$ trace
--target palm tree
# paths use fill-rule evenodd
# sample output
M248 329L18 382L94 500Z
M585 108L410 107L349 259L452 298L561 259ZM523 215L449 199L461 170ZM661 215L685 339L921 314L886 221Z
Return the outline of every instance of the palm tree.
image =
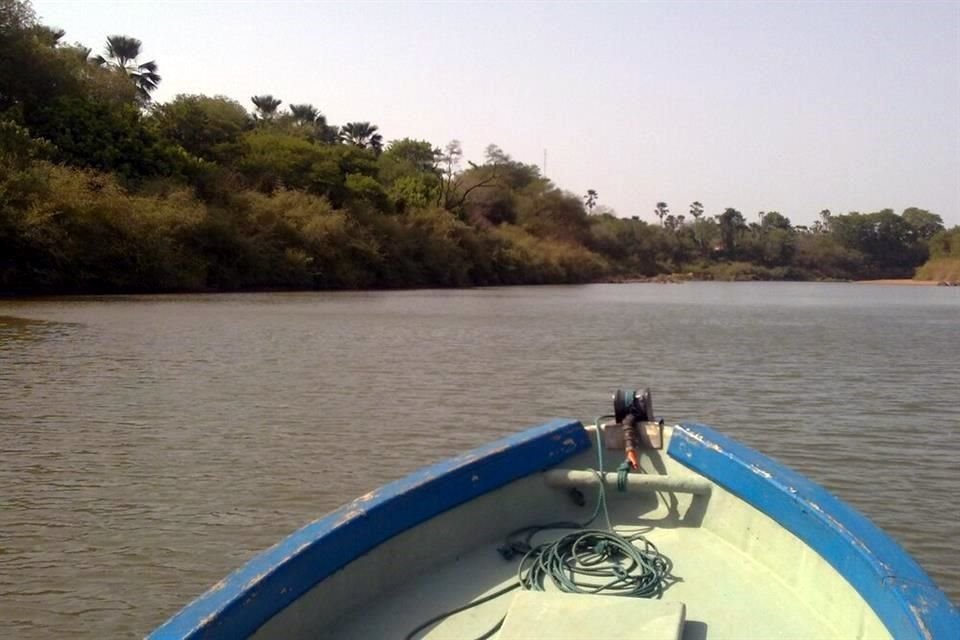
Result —
M139 98L144 102L149 102L151 92L157 89L161 76L157 73L158 67L155 61L150 61L140 64L136 62L141 52L142 42L138 39L132 37L120 35L112 35L107 38L106 51L106 58L102 55L96 57L93 62L100 66L114 68L126 74L134 83L137 88Z
M316 139L322 143L327 144L337 144L340 140L340 130L338 126L328 124L325 117L322 115L318 117L317 124Z
M291 114L298 125L302 126L315 124L322 116L318 110L312 104L291 104L289 107Z
M585 204L589 212L591 213L597 201L598 195L597 191L593 189L588 189L587 193L584 198Z
M340 128L340 137L343 142L363 148L371 148L374 152L378 154L382 151L383 145L383 137L378 131L378 127L367 122L351 122L344 125Z
M694 219L693 228L693 233L694 241L702 252L704 247L702 239L699 233L699 218L704 214L704 206L698 201L694 201L690 206L689 212Z
M250 99L257 109L257 119L264 121L271 121L276 117L278 109L283 100L276 99L270 94L263 94L265 95L254 96Z
M698 201L694 201L690 206L690 213L696 221L704 212L704 206Z
M664 202L657 202L655 209L655 214L660 220L661 226L665 225L664 224L664 219L669 213L668 205Z

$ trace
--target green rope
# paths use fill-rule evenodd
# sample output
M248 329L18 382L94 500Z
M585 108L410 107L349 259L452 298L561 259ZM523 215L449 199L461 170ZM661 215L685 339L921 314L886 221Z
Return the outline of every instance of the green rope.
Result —
M627 488L628 476L631 470L631 465L628 459L626 460L617 467L617 488L619 492L626 492Z
M601 530L587 530L570 533L553 542L544 543L533 549L522 559L518 572L520 584L525 590L544 591L548 580L560 591L571 593L659 598L662 594L671 568L669 560L659 552L654 545L639 534L626 538L618 534ZM643 548L633 545L634 541L642 542Z
M597 448L599 487L595 509L587 522L560 522L525 527L510 533L498 551L507 561L522 553L517 582L469 604L440 614L420 625L406 636L404 640L411 640L423 630L451 616L490 601L518 588L543 592L549 580L558 590L570 593L659 598L667 586L672 567L670 560L659 552L654 545L640 534L625 537L616 533L611 525L605 492L602 437L600 421L614 416L599 416L595 422ZM552 529L576 529L556 540L533 546L532 539L537 533ZM625 461L618 469L618 489L625 492L629 463ZM607 530L587 529L597 518L602 510L606 522ZM476 640L485 640L497 633L505 621L505 617Z

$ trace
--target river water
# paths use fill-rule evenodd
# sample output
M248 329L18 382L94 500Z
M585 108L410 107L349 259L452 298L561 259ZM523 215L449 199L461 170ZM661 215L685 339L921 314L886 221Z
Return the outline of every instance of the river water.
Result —
M100 297L0 302L0 636L11 638L141 636L256 552L324 512L412 469L553 416L589 418L608 411L609 391L620 385L652 386L656 411L669 421L705 421L805 473L860 509L903 544L955 601L960 593L960 289L789 283L692 283L681 285L634 284L432 291Z

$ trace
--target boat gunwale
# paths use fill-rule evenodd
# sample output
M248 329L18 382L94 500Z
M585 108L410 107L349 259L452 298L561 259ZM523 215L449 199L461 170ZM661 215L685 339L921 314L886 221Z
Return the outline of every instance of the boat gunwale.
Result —
M189 604L146 637L151 640L247 637L302 595L332 574L387 540L442 513L524 477L551 467L592 447L591 437L579 420L555 419L420 469L399 480L386 484L310 523L254 557Z
M684 422L673 429L667 452L672 458L715 483L771 518L814 550L845 578L876 614L896 639L934 640L960 631L960 613L945 594L901 545L866 517L818 484L783 464L702 424Z

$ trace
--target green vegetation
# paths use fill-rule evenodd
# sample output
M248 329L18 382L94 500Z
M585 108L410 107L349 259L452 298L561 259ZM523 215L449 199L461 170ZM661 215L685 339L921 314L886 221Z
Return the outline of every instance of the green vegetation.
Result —
M150 98L162 80L157 61L142 61L142 42L129 36L109 35L99 56L84 46L65 44L63 32L38 23L27 1L0 0L0 292L22 293L449 286L576 282L677 273L715 279L792 279L908 277L932 255L921 274L956 267L958 231L944 232L940 216L918 209L832 215L826 210L811 228L796 226L778 212L762 212L754 223L733 207L711 216L700 202L691 203L688 214L672 212L667 202L655 203L656 224L615 215L592 188L582 197L564 191L542 176L537 166L518 162L496 145L490 145L481 164L464 162L462 145L454 140L441 149L426 141L403 138L387 141L374 123L357 121L335 126L315 106L265 94L251 97L250 108L224 96L180 95L161 105Z
M955 227L950 230L941 230L933 234L929 243L930 251L930 259L917 270L916 279L921 280L932 280L941 282L960 283L960 227Z

